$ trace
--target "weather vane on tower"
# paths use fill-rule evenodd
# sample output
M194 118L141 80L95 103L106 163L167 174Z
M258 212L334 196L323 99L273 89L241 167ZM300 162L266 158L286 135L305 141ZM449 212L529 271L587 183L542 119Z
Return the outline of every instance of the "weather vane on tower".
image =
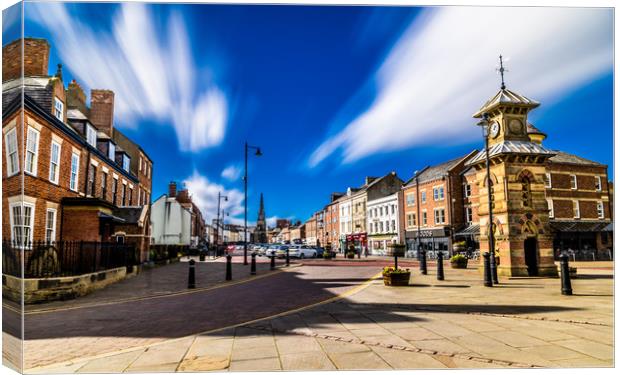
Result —
M508 70L504 68L503 63L503 58L501 54L499 56L500 63L500 67L496 70L500 73L501 77L501 89L503 90L506 88L504 80L504 72L507 72Z

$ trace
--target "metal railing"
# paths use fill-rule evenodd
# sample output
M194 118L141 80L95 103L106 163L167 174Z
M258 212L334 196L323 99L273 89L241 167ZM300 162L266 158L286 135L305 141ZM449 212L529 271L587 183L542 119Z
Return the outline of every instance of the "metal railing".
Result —
M67 241L48 242L40 241L31 242L24 245L9 241L2 241L2 273L8 275L27 278L39 278L81 275L125 266L129 267L138 264L138 255L134 245L111 242Z

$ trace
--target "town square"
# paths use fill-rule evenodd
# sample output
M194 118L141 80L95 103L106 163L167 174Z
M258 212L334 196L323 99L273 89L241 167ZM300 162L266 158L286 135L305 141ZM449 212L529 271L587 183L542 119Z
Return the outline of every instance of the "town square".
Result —
M391 6L105 2L23 2L3 9L2 77L3 153L2 170L2 366L19 373L103 373L487 369L595 369L609 372L615 367L614 244L614 8L599 7L424 6L404 3Z

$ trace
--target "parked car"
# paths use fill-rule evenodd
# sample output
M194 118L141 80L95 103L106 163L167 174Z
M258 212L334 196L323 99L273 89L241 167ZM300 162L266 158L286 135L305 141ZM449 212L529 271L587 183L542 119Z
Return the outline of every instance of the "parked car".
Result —
M292 257L303 259L304 258L316 258L317 256L317 250L307 245L292 245L289 250L289 256Z
M233 253L235 249L235 245L228 245L226 248L226 252L227 254L231 254Z
M275 253L275 256L278 258L284 258L286 257L287 249L289 252L289 256L291 256L290 253L290 247L286 245L283 245L278 247Z
M276 251L277 251L283 248L286 249L286 246L284 245L270 245L265 251L264 255L269 257L274 256L276 255Z
M316 250L317 256L318 257L322 257L325 250L323 247L315 247L314 249Z

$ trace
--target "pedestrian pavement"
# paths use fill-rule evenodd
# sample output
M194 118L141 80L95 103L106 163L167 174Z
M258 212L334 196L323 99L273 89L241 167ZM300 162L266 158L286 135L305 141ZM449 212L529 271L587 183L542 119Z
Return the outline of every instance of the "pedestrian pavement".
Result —
M162 296L178 293L184 293L188 291L189 259L195 259L195 276L197 289L207 289L231 283L225 280L226 265L224 257L213 259L208 258L201 262L198 257L182 257L179 262L173 263L152 268L144 268L136 275L130 277L87 295L72 300L56 301L25 306L26 313L44 311L59 308L78 307L88 305L94 305ZM243 265L243 257L233 257L232 272L233 281L242 281L257 277L250 275L250 265ZM261 277L270 274L270 265L269 260L257 259L257 276ZM6 299L3 303L14 309L20 310L21 306ZM284 260L278 260L275 266L279 269L284 266ZM294 261L290 264L296 266Z
M563 296L560 292L560 280L556 278L538 278L500 279L500 284L491 288L483 287L479 271L474 268L463 270L445 269L445 281L438 281L432 268L427 275L422 275L414 268L409 287L385 287L381 279L374 279L325 302L294 309L286 313L225 328L182 337L143 347L31 369L28 373L203 371L353 370L392 369L564 367L612 367L614 363L613 321L614 317L612 263L578 269L578 278L572 280L574 296ZM335 267L323 267L327 272L340 270Z

